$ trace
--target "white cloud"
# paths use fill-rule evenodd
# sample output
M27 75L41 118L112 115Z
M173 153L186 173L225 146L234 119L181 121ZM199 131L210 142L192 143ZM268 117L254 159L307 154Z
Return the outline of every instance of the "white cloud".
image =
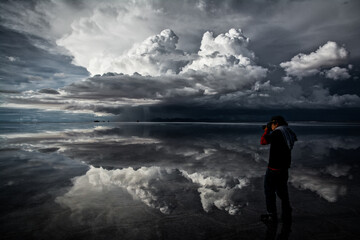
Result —
M243 33L241 29L230 29L228 33L222 34L217 35L219 36L214 37L212 32L206 32L203 36L200 48L199 55L202 56L206 56L211 55L217 52L223 55L227 55L232 56L230 55L245 57L252 59L254 59L254 53L247 49L250 40ZM248 63L249 60L243 59L244 63Z
M348 74L348 69L344 68L336 67L334 67L329 70L324 71L325 77L328 78L335 80L343 80L347 79L351 77L349 73Z
M346 61L349 55L348 51L343 47L339 46L336 42L329 41L324 45L319 47L316 51L309 54L305 54L301 53L295 56L289 61L280 63L280 65L286 72L288 76L294 76L300 79L304 77L316 75L316 74L320 73L323 68L333 67Z
M7 59L11 62L13 62L17 61L17 58L12 56L8 56Z
M237 68L244 68L251 65L255 57L254 53L247 48L248 46L249 39L243 35L242 30L230 29L227 33L218 35L217 37L214 37L212 32L208 32L204 33L201 43L200 49L198 53L199 57L190 64L185 67L182 72L186 72L191 70L196 71L208 71L215 68L231 71Z
M226 34L220 34L214 38L213 32L206 32L203 36L197 58L189 64L183 68L181 73L185 75L193 75L204 79L206 85L218 91L223 89L227 91L230 90L234 91L239 89L250 83L263 79L267 73L267 69L256 65L254 62L255 54L251 51L248 48L249 39L243 34L241 30L231 29Z
M282 76L282 80L285 82L292 82L293 80L293 78L288 76L284 76L283 78Z
M66 74L64 73L54 73L54 77L57 78L65 78L66 76Z
M283 87L272 86L270 82L270 80L267 81L263 83L259 82L254 83L253 90L257 92L264 91L266 91L281 92L285 90L285 88Z
M174 74L179 72L181 67L187 64L187 55L182 51L177 49L178 37L171 29L165 29L159 34L149 37L140 44L136 44L128 51L124 55L114 56L113 53L103 56L95 57L88 60L88 65L85 67L93 74L111 72L116 72L128 74L132 74L136 72L145 75L156 76L169 73Z
M206 11L207 4L206 4L205 0L199 0L196 6L196 7L202 11Z
M170 45L158 47L164 50L169 50L177 40L177 37L171 36L164 41L161 36L167 38L161 34L147 39L140 48L129 50L136 43L138 43L157 32L158 26L163 21L164 13L150 3L145 1L127 1L120 3L110 1L105 4L93 3L91 13L74 19L71 25L71 30L69 34L63 36L57 40L57 44L67 49L74 58L73 62L88 69L92 74L100 74L108 72L120 72L132 74L134 72L141 72L143 67L150 67L149 74L153 72L152 65L151 53L156 54L156 44L170 43ZM142 51L151 59L145 60L146 56L142 59L135 56ZM139 60L145 65L141 67L137 65ZM130 58L129 63L125 62ZM137 70L133 69L137 66Z
M251 81L257 80L266 77L267 69L254 64L255 54L246 47L248 47L249 39L243 35L242 30L230 29L226 34L221 34L216 37L210 32L206 32L203 37L198 55L190 55L177 48L178 37L171 29L165 29L158 34L147 38L143 42L134 44L129 50L120 53L118 50L111 51L109 45L106 52L103 51L96 53L97 50L76 53L76 49L73 51L66 38L58 41L58 43L69 49L75 57L74 62L85 67L93 74L100 74L108 72L115 72L129 74L137 72L143 75L157 76L167 74L178 74L182 68L182 74L200 73L205 73L205 77L210 74L226 79L229 82L222 85L226 88L232 88L233 90ZM220 83L211 83L212 79L208 78L207 80L213 88L219 87ZM188 64L194 58L195 60Z

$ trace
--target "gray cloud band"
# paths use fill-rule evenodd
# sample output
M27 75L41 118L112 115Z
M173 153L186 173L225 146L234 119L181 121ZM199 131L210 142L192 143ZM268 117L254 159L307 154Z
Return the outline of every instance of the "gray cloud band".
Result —
M232 29L228 32L214 37L212 33L208 32L204 34L199 51L196 56L192 55L193 60L180 61L173 55L184 57L186 53L176 49L177 36L170 30L163 31L158 35L149 38L132 50L131 61L141 61L136 63L129 63L133 68L133 73L137 69L144 74L152 73L158 76L142 75L136 72L132 75L111 73L94 76L83 81L79 81L60 89L43 89L37 92L30 91L20 95L8 94L4 101L10 106L23 106L30 105L41 108L50 108L62 110L87 111L102 114L118 114L125 108L152 105L164 105L173 104L178 105L191 104L195 106L217 107L228 106L247 108L265 107L269 108L282 106L291 107L316 108L339 107L358 107L360 102L359 96L352 94L339 95L330 93L328 89L321 86L316 86L309 91L304 89L300 82L277 82L275 86L266 78L268 70L255 64L255 54L247 48L248 40L240 30ZM345 49L333 42L329 42L310 55L298 55L289 62L280 64L290 74L302 78L308 74L319 73L319 68L325 65L331 67L338 62L344 61L348 53ZM325 74L335 79L347 77L348 73L339 67L334 67ZM129 69L115 58L117 70ZM148 59L146 65L142 63L143 59ZM158 72L153 71L158 67Z
M121 4L114 2L100 4L91 0L83 11L76 5L63 2L48 4L35 1L27 4L13 3L3 4L4 21L3 25L20 32L40 37L44 35L48 36L47 40L66 49L66 53L72 56L74 64L85 68L94 75L90 78L61 88L52 89L47 85L42 86L40 90L2 96L2 106L36 108L118 115L131 108L154 106L159 107L172 105L195 106L206 108L328 108L360 107L359 91L353 88L349 94L346 88L338 90L330 87L324 79L343 80L353 80L353 66L348 64L349 52L345 47L336 42L323 38L318 44L319 48L297 55L295 47L288 51L279 51L278 55L288 56L289 52L295 52L292 59L286 62L282 56L280 64L274 67L260 65L253 49L259 50L259 41L268 47L268 42L256 39L268 39L268 35L261 37L261 32L266 28L250 15L262 8L256 8L268 4L264 2L249 5L241 3L214 4L204 1L182 5L193 20L207 19L211 17L208 13L214 14L226 23L241 11L241 20L255 23L253 28L246 29L257 42L251 43L249 38L239 29L226 30L237 24L226 24L213 28L218 34L208 31L209 26L203 24L198 30L192 26L181 26L170 20L165 25L163 20L168 18L166 13L176 13L174 5L163 3L162 8L152 3L145 4L141 1L125 1ZM318 2L305 1L302 6L290 1L273 5L285 7L291 12L297 11L296 7L314 6L314 11L324 6ZM66 20L55 20L49 15L64 11L73 14ZM273 6L270 21L283 22L297 29L296 21L276 21L277 11ZM15 9L24 9L28 7L30 15L17 16ZM6 60L14 65L18 60L9 55ZM270 73L284 70L287 75L277 76ZM36 27L27 27L31 19L36 19ZM224 8L229 11L230 16L221 16ZM57 79L65 74L55 73ZM124 75L111 74L107 72L116 72ZM311 12L309 17L319 15ZM142 13L143 18L139 17L138 12ZM136 27L137 31L128 31ZM172 27L175 31L164 27ZM294 30L293 35L299 36ZM202 23L207 21L193 21ZM49 36L43 32L50 32Z

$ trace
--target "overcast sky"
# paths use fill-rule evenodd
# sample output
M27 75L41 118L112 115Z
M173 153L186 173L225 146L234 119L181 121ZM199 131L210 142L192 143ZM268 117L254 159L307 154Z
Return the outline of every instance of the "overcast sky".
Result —
M0 2L0 87L2 108L50 110L82 114L87 113L111 117L116 120L141 121L163 118L206 119L224 121L250 120L263 119L266 115L278 112L296 120L360 120L360 50L359 46L360 32L359 1L343 0L315 1L299 0L209 1L205 0L163 1L118 0L106 1L40 1L4 1Z

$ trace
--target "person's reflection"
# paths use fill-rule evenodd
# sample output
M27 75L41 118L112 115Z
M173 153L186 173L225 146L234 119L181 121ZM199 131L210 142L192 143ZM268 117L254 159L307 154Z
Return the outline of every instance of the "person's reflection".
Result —
M277 236L278 227L278 223L276 222L274 223L270 223L266 224L267 229L266 234L265 240L288 240L291 232L291 224L283 224L281 230L279 234Z

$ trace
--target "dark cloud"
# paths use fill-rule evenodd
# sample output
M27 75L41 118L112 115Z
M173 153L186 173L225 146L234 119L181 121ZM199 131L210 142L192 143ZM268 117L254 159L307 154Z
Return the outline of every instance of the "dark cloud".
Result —
M357 12L358 3L354 0L345 5L336 0L324 5L322 1L200 1L162 1L144 2L132 1L100 3L96 1L67 1L47 3L42 1L20 2L2 2L3 10L10 10L2 15L1 22L2 37L1 46L5 54L1 59L1 76L4 95L1 100L7 106L25 107L116 115L119 120L183 119L212 119L234 121L242 118L239 109L258 115L262 110L311 111L315 109L346 111L360 107L359 58L359 49L356 42L360 21ZM83 79L87 74L86 70L71 63L84 67L93 74L101 73L87 79ZM29 9L25 14L17 14L15 9ZM19 95L10 94L15 90L25 92Z
M54 94L61 94L59 92L53 89L46 88L48 89L43 89L39 90L39 93Z
M12 108L0 107L0 116L1 114L0 123L23 123L24 125L19 124L18 127L21 128L27 125L27 123L45 123L54 122L58 123L81 122L92 122L95 120L99 120L103 121L112 120L114 119L96 116L95 118L94 114L78 113L67 112L61 111L55 111L44 110L33 108L27 109L29 108ZM51 126L54 130L62 125L55 124ZM41 128L39 124L38 126L34 126L34 131L39 130L37 129ZM43 125L46 126L46 124Z
M33 45L30 39L34 37L25 34L19 33L4 27L0 27L0 47L2 54L0 61L1 66L0 71L1 81L0 85L3 90L25 90L49 87L55 88L66 85L74 81L76 81L87 76L88 74L84 68L76 67L71 64L71 58L67 56L50 53ZM59 74L62 74L63 78L58 78Z
M273 1L259 1L255 4L248 3L249 7L242 10L245 14L250 9L254 9L251 5L257 6L257 12L250 12L249 15L252 20L249 28L243 28L253 40L251 46L257 54L261 61L278 64L289 59L300 52L311 52L328 41L334 41L339 43L340 45L345 44L347 49L351 49L351 53L350 57L352 61L360 56L360 51L357 45L357 40L360 36L358 31L356 31L360 24L360 19L356 11L360 6L358 1L349 1L350 4L344 5L342 1L331 1L326 4L322 1L279 1L276 3Z

